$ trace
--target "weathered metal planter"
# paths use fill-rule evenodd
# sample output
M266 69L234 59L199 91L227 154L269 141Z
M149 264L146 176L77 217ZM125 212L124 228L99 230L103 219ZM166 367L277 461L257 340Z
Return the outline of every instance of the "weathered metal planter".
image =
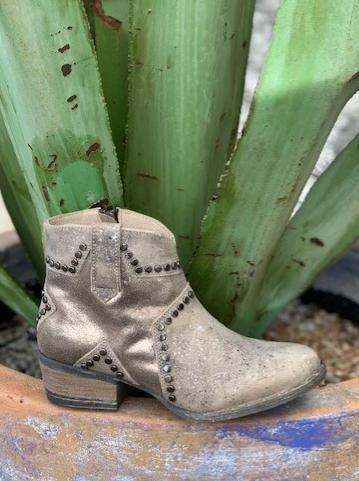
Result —
M44 480L148 481L158 479L165 481L190 480L202 481L223 480L260 481L264 480L289 481L357 481L359 477L359 379L317 389L296 401L265 414L228 422L212 423L189 423L177 418L166 410L155 400L148 398L128 398L117 413L107 413L65 409L52 405L47 401L40 381L3 367L0 370L0 418L0 479L16 481Z

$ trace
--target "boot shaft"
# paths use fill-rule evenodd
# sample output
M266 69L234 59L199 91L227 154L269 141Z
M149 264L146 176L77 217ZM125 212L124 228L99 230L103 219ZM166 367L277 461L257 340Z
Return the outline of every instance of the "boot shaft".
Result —
M73 363L105 338L113 339L115 347L120 348L119 344L132 338L135 324L137 342L145 342L152 323L186 286L186 280L179 263L173 234L159 222L151 218L126 210L119 209L117 219L104 213L99 209L93 209L54 217L44 224L43 236L47 269L43 300L40 309L38 328L39 347L42 352L61 361Z

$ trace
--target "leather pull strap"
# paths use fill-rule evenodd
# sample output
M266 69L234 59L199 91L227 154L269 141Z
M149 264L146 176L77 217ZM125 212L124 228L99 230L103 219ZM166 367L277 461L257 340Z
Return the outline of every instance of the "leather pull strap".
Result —
M103 302L107 303L121 292L120 253L121 233L120 224L116 223L112 224L106 224L103 226L93 226L92 231L92 244L91 281L92 292Z

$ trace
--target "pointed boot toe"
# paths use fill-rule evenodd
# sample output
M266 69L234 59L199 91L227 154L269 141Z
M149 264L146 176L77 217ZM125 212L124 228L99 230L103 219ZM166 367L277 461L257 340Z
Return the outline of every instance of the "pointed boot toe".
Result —
M44 223L44 234L46 277L38 318L38 341L42 374L48 397L52 402L70 407L116 410L127 393L127 386L133 386L151 394L176 414L189 419L214 421L233 418L264 410L290 400L320 382L325 373L315 352L304 346L250 339L230 331L211 316L200 303L187 281L178 258L174 236L164 225L152 218L124 209L118 209L108 212L101 209L93 209L53 217Z

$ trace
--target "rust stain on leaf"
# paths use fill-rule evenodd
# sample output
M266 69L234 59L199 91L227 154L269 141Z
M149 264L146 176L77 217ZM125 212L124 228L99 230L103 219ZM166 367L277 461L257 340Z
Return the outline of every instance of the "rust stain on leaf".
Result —
M67 98L67 102L71 103L73 101L77 99L77 95L74 94Z
M95 15L102 20L105 25L112 29L116 30L120 29L122 25L121 21L111 16L105 14L102 3L102 0L93 0L92 4L93 10Z
M48 192L46 186L42 186L42 189L44 197L46 200L47 201L51 200L49 198Z
M97 152L99 149L100 148L100 144L96 142L89 146L86 152L86 156L90 156L93 153Z
M59 48L58 51L59 53L63 53L68 50L70 49L70 45L69 44L65 44L64 46Z
M301 266L301 267L305 267L305 263L302 261L298 259L294 258L292 258L292 261Z
M50 169L55 166L57 158L57 154L53 154L49 155L50 159L51 157L52 159L49 163L47 167L49 169Z
M141 177L153 180L157 180L158 182L159 178L159 177L144 173L142 173L138 172L137 175Z
M320 239L316 237L312 237L311 239L310 237L310 242L315 245L321 247L325 246L324 245L324 242Z
M61 70L64 77L68 76L71 72L72 71L72 67L71 64L65 64L61 66Z

